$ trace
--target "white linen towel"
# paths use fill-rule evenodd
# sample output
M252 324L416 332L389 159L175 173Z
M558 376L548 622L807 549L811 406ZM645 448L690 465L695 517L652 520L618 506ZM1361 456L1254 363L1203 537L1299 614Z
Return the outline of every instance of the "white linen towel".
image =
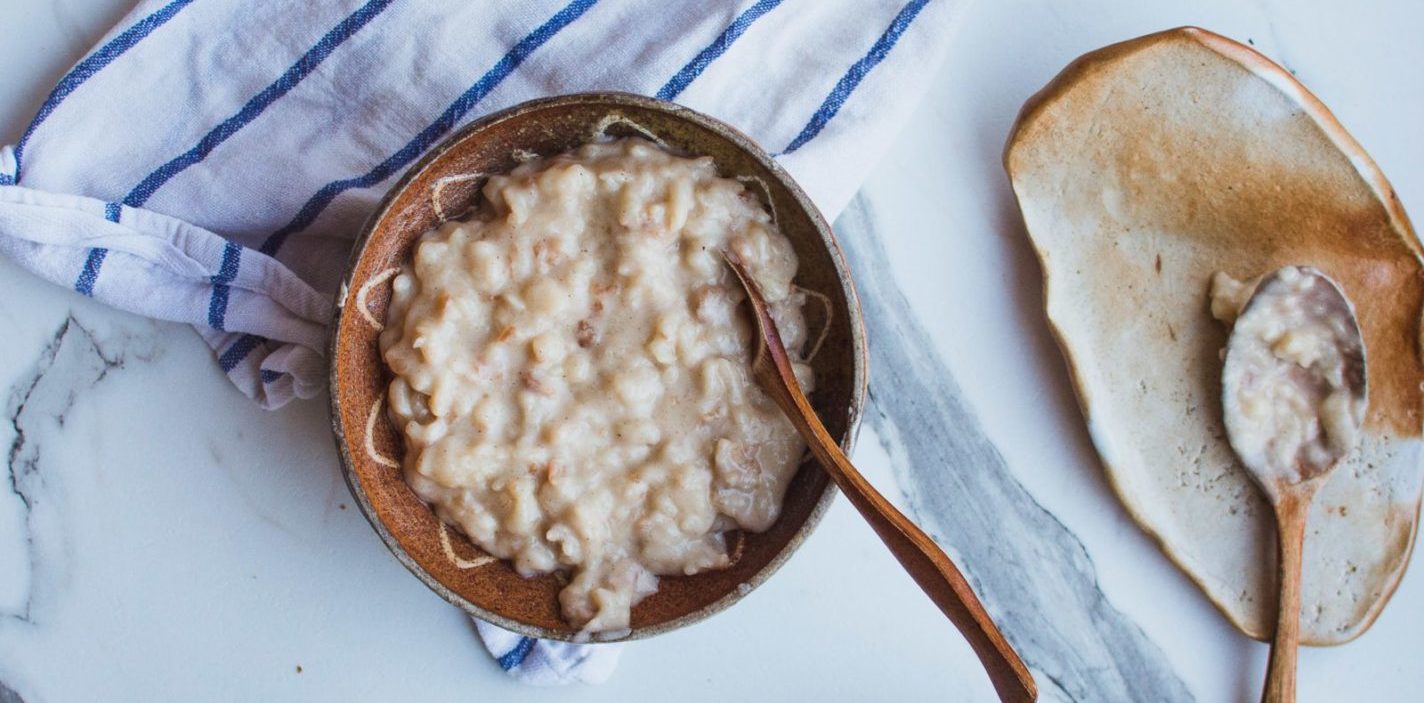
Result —
M774 153L829 218L842 209L935 73L965 0L524 0L499 4L438 0L260 0L144 0L57 84L17 144L0 148L0 250L39 276L130 312L192 324L211 346L222 369L240 390L268 409L324 390L326 328L353 237L389 185L420 155L466 121L531 98L586 90L619 90L672 99L736 125ZM617 652L524 640L481 623L481 635L504 669L532 682L592 681L608 676Z

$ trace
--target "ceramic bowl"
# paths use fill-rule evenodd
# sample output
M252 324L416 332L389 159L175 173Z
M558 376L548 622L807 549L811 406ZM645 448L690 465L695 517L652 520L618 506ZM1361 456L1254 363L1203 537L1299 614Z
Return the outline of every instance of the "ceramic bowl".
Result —
M454 529L446 527L407 486L400 468L403 452L401 437L387 418L383 400L391 377L380 357L377 340L390 296L390 280L421 235L443 221L480 207L482 178L468 174L507 173L532 154L553 155L602 137L653 136L680 153L713 157L722 176L741 178L772 213L801 260L796 284L827 295L829 314L813 301L806 307L810 326L828 326L828 337L812 363L818 379L812 402L831 434L849 451L865 398L866 356L863 325L848 269L829 226L790 176L745 135L718 121L681 106L628 94L588 93L534 100L480 119L454 133L411 168L390 191L359 235L339 296L330 349L333 427L345 477L363 513L397 559L435 592L472 615L526 635L571 641L578 632L561 618L557 596L563 585L559 574L523 579L507 562L486 556ZM738 601L777 570L813 529L834 497L834 486L812 460L802 464L787 492L779 520L763 534L734 534L734 562L729 568L688 577L661 577L659 590L632 609L630 630L604 639L636 639L664 633L708 617Z

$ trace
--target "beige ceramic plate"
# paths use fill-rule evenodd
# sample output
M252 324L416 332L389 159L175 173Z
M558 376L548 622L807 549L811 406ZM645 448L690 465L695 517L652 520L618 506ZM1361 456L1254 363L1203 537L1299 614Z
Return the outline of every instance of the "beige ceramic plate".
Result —
M1067 359L1091 434L1113 486L1132 515L1238 628L1259 639L1273 630L1275 599L1272 515L1229 449L1223 430L1219 397L1220 357L1227 331L1209 315L1207 295L1211 274L1221 269L1242 280L1290 263L1316 266L1338 281L1357 307L1368 353L1371 400L1362 445L1341 466L1314 502L1306 541L1302 638L1307 644L1338 644L1356 637L1374 621L1403 574L1414 541L1421 489L1421 405L1420 318L1424 287L1420 245L1393 191L1373 162L1319 101L1285 71L1249 48L1203 30L1184 27L1094 51L1075 62L1026 104L1006 148L1005 163L1044 273L1047 314Z
M390 377L378 354L377 337L390 298L390 276L406 259L417 238L444 220L479 205L482 174L507 172L531 155L556 155L599 137L639 135L661 141L676 151L713 157L722 175L746 180L750 191L767 205L781 231L790 239L801 265L794 283L828 296L827 310L808 309L808 323L827 326L826 341L812 363L818 381L811 402L835 439L849 452L864 399L866 379L864 330L849 273L829 227L790 176L744 135L722 123L682 107L644 97L615 93L590 93L535 100L483 118L458 131L421 160L394 186L356 243L351 266L340 293L331 344L333 424L345 476L364 514L396 557L434 591L474 615L528 635L569 640L577 634L560 616L557 595L562 586L557 574L524 580L507 563L484 555L456 531L446 528L406 485L399 465L403 452L397 432L386 418L383 401ZM632 610L632 631L612 635L629 639L655 635L698 621L732 604L772 574L812 530L834 495L834 486L813 461L805 462L787 489L780 518L766 533L741 535L730 568L689 577L663 577L659 590Z

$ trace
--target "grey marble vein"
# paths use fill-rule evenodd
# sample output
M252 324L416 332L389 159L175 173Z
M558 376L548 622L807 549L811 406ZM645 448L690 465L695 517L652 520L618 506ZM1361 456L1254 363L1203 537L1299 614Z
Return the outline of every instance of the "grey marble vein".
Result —
M25 699L2 682L0 682L0 703L25 703Z
M1273 0L1257 0L1257 5L1267 29L1268 39L1269 44L1264 47L1255 47L1283 67L1293 76L1299 77L1285 45L1277 28L1275 18L1284 16Z
M1193 697L1159 649L1136 624L1110 604L1097 584L1095 567L1080 541L1018 483L964 399L957 384L896 284L875 232L870 204L859 195L835 226L856 275L870 342L870 404L867 417L891 459L893 472L907 496L909 513L917 522L956 556L988 609L1032 669L1044 693L1073 701L1190 701Z
M37 438L48 429L63 428L68 413L81 393L103 380L112 370L124 366L124 355L101 344L94 334L71 315L61 323L32 366L12 388L6 412L14 436L9 449L7 460L9 486L23 506L26 529L25 539L29 565L29 586L24 606L16 612L0 613L6 617L33 624L33 607L36 584L45 570L60 567L40 559L35 527L36 513L47 498L45 491L46 477L41 470L42 442ZM58 535L50 535L50 539L63 539Z

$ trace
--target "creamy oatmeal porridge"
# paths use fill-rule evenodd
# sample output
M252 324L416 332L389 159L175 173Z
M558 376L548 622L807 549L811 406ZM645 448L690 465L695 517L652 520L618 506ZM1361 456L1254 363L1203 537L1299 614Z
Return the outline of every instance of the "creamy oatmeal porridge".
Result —
M1330 315L1322 298L1329 283L1299 267L1284 267L1274 275L1270 286L1258 293L1262 278L1242 282L1221 271L1214 275L1210 289L1212 315L1232 328L1236 346L1233 360L1223 367L1223 383L1240 391L1225 398L1224 419L1233 432L1233 444L1244 461L1295 482L1319 476L1355 446L1366 408L1366 398L1353 392L1363 369L1351 367L1351 358L1360 353L1352 322L1344 315Z
M389 389L390 414L405 437L404 476L417 494L481 548L512 563L525 576L566 569L573 576L559 597L565 618L588 633L628 628L631 607L656 589L658 575L692 574L729 565L728 530L763 531L772 525L804 449L795 430L748 374L752 325L722 251L736 252L763 289L788 349L799 350L806 339L803 293L790 283L799 265L793 249L754 196L737 181L718 177L711 159L677 157L641 139L587 145L571 153L528 163L484 185L485 209L471 220L448 222L422 237L411 260L397 276L380 349L395 378ZM811 370L793 355L801 384L810 390Z

